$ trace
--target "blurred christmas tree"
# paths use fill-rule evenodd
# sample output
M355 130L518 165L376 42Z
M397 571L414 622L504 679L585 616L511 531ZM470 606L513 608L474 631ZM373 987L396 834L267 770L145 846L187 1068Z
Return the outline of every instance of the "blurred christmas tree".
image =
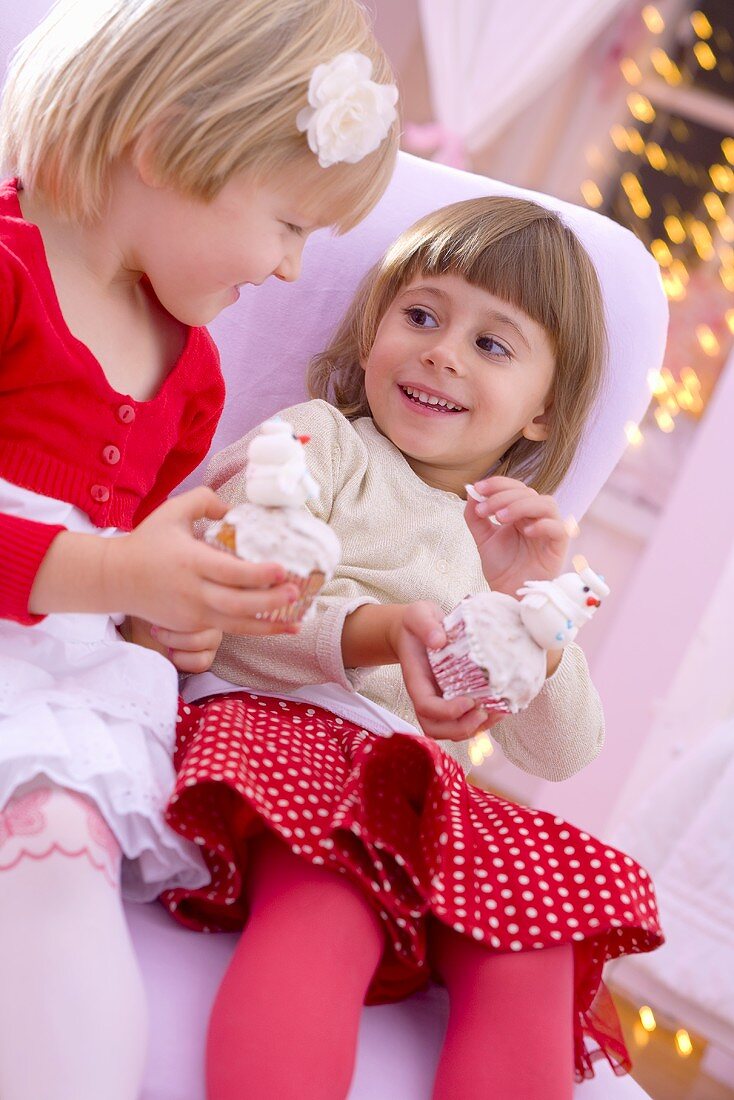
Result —
M734 1L706 0L695 8L682 0L670 0L641 8L642 34L633 50L619 62L627 87L626 116L611 128L610 139L617 151L615 176L601 181L585 180L581 190L585 201L629 227L651 251L660 266L663 284L671 306L671 322L664 369L650 378L652 404L640 435L630 426L630 441L639 447L650 426L667 433L701 415L732 346L734 330L734 76ZM629 468L635 461L629 454L624 464Z

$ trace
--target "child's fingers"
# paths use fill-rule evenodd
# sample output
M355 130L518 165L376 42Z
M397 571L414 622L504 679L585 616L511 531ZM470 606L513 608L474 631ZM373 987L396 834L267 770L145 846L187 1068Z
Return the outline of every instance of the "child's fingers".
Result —
M400 654L400 662L406 689L416 709L420 705L428 707L446 707L446 701L440 696L430 664L425 646L412 632L405 631L401 645ZM456 700L452 709L457 714L461 712L460 700ZM438 714L446 713L439 708Z
M485 722L476 728L473 735L475 735L485 730L488 730L502 721L507 717L507 713L500 711L491 711L488 714Z
M557 508L551 497L527 494L518 494L514 498L501 503L493 512L502 524L515 524L524 519L557 518L561 520Z
M170 518L183 520L192 523L200 519L207 519L216 520L222 518L228 510L229 506L210 488L206 486L201 486L177 495L168 500L163 506L166 510Z
M283 566L275 562L255 563L238 558L232 554L225 553L204 543L198 543L197 548L197 559L195 565L203 578L225 587L231 587L261 589L284 583L286 572Z
M481 496L485 498L489 498L498 493L505 490L514 490L521 489L532 492L536 492L517 479L499 475L495 475L481 480L475 483L474 487Z
M222 634L220 630L210 629L188 632L169 630L162 627L155 626L151 628L151 633L160 643L177 652L192 652L203 651L217 648L221 640Z
M477 702L467 695L448 700L436 693L435 685L431 685L433 690L410 695L416 712L427 721L452 723L457 721L475 708Z
M278 632L266 629L270 622L261 617L297 601L300 594L295 586L288 584L262 590L228 587L205 581L200 590L201 601L200 614L214 626L228 633L256 633L261 634Z
M448 740L457 742L467 740L476 734L481 728L487 728L489 724L495 724L491 717L480 707L474 705L470 711L460 719L452 722L440 722L432 721L425 724L421 721L422 728L427 735L437 740ZM419 714L419 720L423 717Z
M522 524L522 531L525 536L534 539L545 539L552 543L565 544L568 536L562 521L560 520L543 518L538 520L533 520L527 523Z
M409 630L420 642L425 648L441 648L447 642L443 619L443 613L438 606L429 602L418 602L411 605L404 620L406 626Z
M216 649L193 652L181 650L170 649L168 655L169 659L179 672L198 674L208 671L211 667L216 656Z
M416 709L418 705L431 706L433 700L440 699L437 695L437 688L424 650L422 653L415 652L406 660L404 655L401 660L401 665L406 689Z
M476 504L477 513L481 516L489 514L494 514L498 511L509 506L519 500L538 498L538 494L524 486L515 486L514 488L500 491Z

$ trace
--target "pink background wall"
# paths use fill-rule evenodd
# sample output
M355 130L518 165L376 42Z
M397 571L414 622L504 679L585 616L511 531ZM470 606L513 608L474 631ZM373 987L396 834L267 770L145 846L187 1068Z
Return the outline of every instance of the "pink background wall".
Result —
M694 700L715 693L722 712L731 704L719 688L734 679L734 650L730 635L730 615L715 617L720 636L707 638L707 666L691 660L691 651L716 599L732 599L724 590L734 541L734 509L724 485L724 474L731 469L734 414L734 363L730 360L703 420L662 515L624 593L616 593L622 601L592 661L592 673L605 707L608 740L600 758L576 777L560 786L544 784L537 791L538 802L593 830L610 824L629 781L639 788L647 779L658 775L684 738L696 740L724 713L707 712L706 721L695 721L707 707L705 703L688 711L689 729L673 728L665 744L654 738L655 752L642 752L653 735L664 701L674 690Z

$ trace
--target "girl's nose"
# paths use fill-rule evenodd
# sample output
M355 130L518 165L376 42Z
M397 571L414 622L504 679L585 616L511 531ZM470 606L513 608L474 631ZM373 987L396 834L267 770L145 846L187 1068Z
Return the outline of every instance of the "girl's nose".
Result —
M449 344L445 343L437 343L433 347L425 349L421 355L421 361L424 366L440 370L447 370L453 373L457 373L460 368L459 359L457 355Z
M284 281L291 282L296 281L300 275L304 241L300 241L284 255L274 273L276 277Z
M288 256L283 258L273 274L279 279L283 281L292 282L297 280L300 274L301 266L301 260L300 255L297 257Z

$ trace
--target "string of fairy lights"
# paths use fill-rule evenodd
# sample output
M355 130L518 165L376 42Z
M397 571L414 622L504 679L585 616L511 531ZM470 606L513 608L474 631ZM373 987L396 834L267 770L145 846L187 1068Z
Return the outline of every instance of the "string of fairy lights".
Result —
M652 1033L658 1029L658 1021L651 1007L647 1005L641 1005L638 1011L638 1017L633 1026L633 1034L637 1047L644 1048L649 1043ZM689 1058L694 1050L693 1042L687 1029L680 1027L675 1028L675 1023L669 1028L673 1033L673 1040L676 1051L681 1058Z
M652 39L645 68L656 76L649 80L634 57L624 57L620 63L621 75L630 88L625 99L630 121L613 125L609 135L614 148L624 156L624 170L611 184L620 188L637 223L635 229L659 265L663 287L672 307L685 300L692 275L685 255L695 252L694 262L718 265L717 273L724 290L734 294L734 221L727 209L728 197L734 195L734 136L725 136L719 146L719 155L710 165L693 164L678 150L669 149L643 135L639 127L654 124L659 109L672 107L685 116L683 97L663 96L660 88L685 89L686 77L680 66L655 39L666 31L665 18L655 5L645 5L640 16ZM647 381L650 390L654 420L660 432L671 433L681 412L698 418L706 405L700 377L692 366L684 366L675 374L667 366L648 372ZM636 158L656 172L677 178L701 193L700 210L669 209L662 219L662 233L657 236L645 229L652 219L653 207L631 158ZM640 1005L631 1031L638 1050L646 1047L657 1029L670 1035L677 1055L685 1060L695 1052L690 1032L660 1012L660 1023L650 1005ZM734 61L716 53L713 27L705 13L697 9L688 16L695 39L691 51L696 64L708 72L719 67L726 78L734 82ZM702 355L719 361L723 352L721 336L703 320L694 327L695 339ZM487 732L476 735L468 745L472 765L480 766L493 752L493 744ZM581 194L588 207L598 209L606 203L601 185L591 178L581 183ZM671 117L668 126L677 144L686 141L689 135L685 118ZM629 421L624 428L629 446L640 447L645 439L638 423ZM564 522L570 538L579 536L579 525L571 515ZM724 313L725 326L734 335L734 302Z
M624 57L620 63L621 74L629 88L625 101L630 121L613 125L609 135L614 148L623 155L623 172L608 183L623 193L637 233L659 264L664 291L672 304L685 300L692 274L685 255L695 253L694 262L718 265L717 274L725 291L734 293L734 221L727 209L728 196L734 195L734 136L725 136L719 146L719 156L709 165L694 164L681 153L643 136L640 127L654 123L659 110L672 108L684 115L690 77L656 40L666 31L665 19L656 5L645 5L640 16L652 39L642 67L634 57ZM697 371L689 366L681 368L676 376L669 368L650 372L647 379L653 402L652 414L660 431L673 432L679 412L700 416L706 403ZM655 237L649 228L654 210L634 163L635 158L654 171L677 178L702 194L699 210L669 209L662 220L662 233ZM706 13L696 9L688 17L693 35L692 63L707 71L718 69L727 80L734 80L734 63L715 41L734 46L729 32L722 28L716 33ZM722 340L709 323L695 324L694 335L702 354L714 360L722 356ZM581 183L581 195L588 206L599 209L606 201L601 185L591 178ZM669 119L669 130L678 143L687 140L689 127L682 116ZM624 427L629 446L640 447L644 434L638 424L631 421ZM734 307L724 310L725 327L734 335ZM666 95L666 90L676 89L677 96Z

